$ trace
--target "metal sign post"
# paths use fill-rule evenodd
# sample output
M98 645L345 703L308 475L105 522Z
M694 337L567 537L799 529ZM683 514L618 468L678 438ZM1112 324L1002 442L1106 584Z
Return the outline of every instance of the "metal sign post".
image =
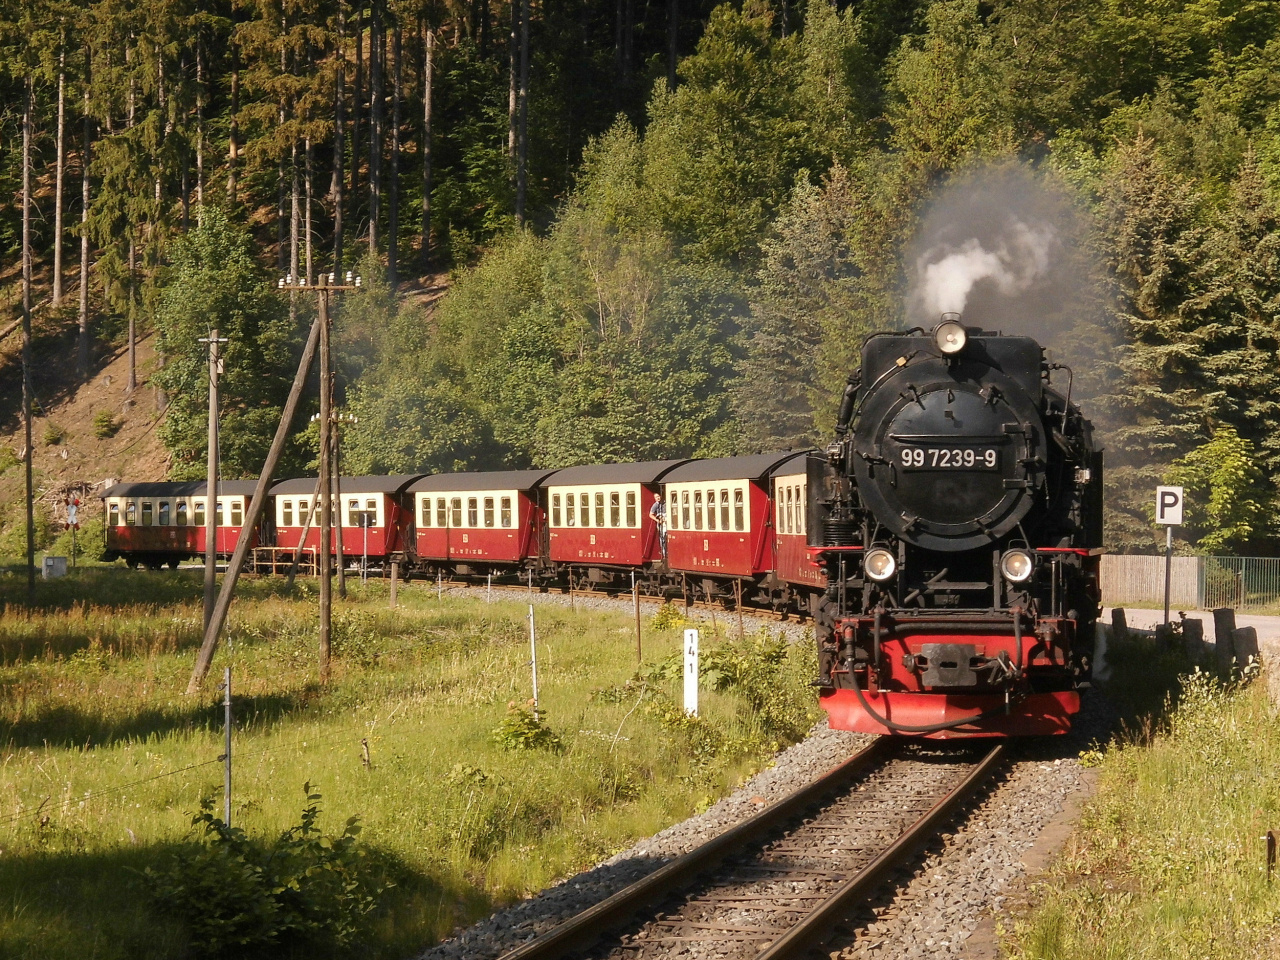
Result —
M686 714L694 717L698 715L699 638L699 631L695 629L685 629L684 634L684 709Z
M1170 622L1171 569L1173 526L1183 524L1184 488L1171 486L1158 486L1156 493L1156 522L1166 526L1165 580L1164 593L1164 623L1166 627Z

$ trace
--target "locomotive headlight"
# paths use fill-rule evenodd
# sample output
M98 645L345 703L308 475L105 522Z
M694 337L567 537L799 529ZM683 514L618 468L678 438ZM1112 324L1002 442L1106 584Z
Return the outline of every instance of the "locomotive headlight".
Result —
M890 551L884 548L873 548L867 552L864 558L864 569L867 575L874 581L885 581L892 577L896 571L896 559Z
M967 332L962 323L954 319L944 319L934 328L933 335L936 346L943 355L950 356L959 353L965 346L967 342Z
M1009 581L1013 583L1022 583L1029 579L1034 569L1034 561L1032 555L1027 551L1017 549L1006 552L1003 556L1000 563L1002 575Z

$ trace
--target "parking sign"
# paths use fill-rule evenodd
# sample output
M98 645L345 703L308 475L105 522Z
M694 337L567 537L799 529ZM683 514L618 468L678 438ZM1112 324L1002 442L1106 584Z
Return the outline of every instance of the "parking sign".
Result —
M1175 486L1158 486L1156 493L1156 523L1170 525L1183 525L1184 488Z

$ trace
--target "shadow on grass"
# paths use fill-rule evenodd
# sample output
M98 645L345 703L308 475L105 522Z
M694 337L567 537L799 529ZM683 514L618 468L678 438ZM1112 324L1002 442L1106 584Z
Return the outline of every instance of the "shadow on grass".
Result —
M143 708L128 715L112 716L95 707L77 704L50 706L29 717L23 717L8 726L0 726L0 742L11 748L29 747L84 748L109 746L121 742L141 742L153 736L160 738L178 731L221 729L224 721L223 703L194 698L188 703L178 700ZM318 684L312 683L291 692L242 696L232 695L232 709L237 729L251 728L260 733L302 713L325 693Z
M193 841L123 846L101 852L62 850L14 853L5 848L0 864L0 959L71 960L92 956L97 960L157 960L211 955L194 947L182 919L156 903L143 874L148 867L161 871L198 849ZM301 958L357 956L374 960L401 960L449 934L455 926L487 913L493 904L466 881L419 872L385 851L368 847L368 870L392 884L380 898L362 942L343 951L326 943L283 943L257 950L238 948L221 955L226 957ZM50 837L51 845L69 839Z

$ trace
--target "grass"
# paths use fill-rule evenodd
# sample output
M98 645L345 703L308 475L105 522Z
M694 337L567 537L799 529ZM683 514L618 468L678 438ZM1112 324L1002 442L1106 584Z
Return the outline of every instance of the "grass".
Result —
M360 953L373 957L406 957L493 909L577 871L708 804L762 765L774 749L803 735L818 711L806 682L814 670L808 643L781 655L769 637L704 642L704 648L747 665L703 694L700 720L688 720L678 708L680 633L676 626L645 629L646 667L638 679L631 617L537 606L540 717L559 741L559 749L511 749L513 736L494 736L530 698L527 605L435 596L434 588L402 587L400 609L388 610L385 585L372 582L335 607L333 679L323 688L316 680L315 583L302 581L292 596L275 580L246 581L206 692L193 698L183 694L200 636L199 574L83 570L65 580L38 584L39 609L31 615L17 604L26 586L20 574L0 579L0 957L185 957L191 948L183 924L150 903L140 873L192 850L191 820L205 797L222 807L222 707L215 686L224 666L233 668L233 823L264 839L296 823L306 782L323 794L321 827L336 834L349 816L362 817L364 842L381 877L394 883L375 913Z
M1280 728L1263 683L1227 682L1183 664L1185 671L1159 710L1152 709L1177 655L1156 656L1155 680L1140 673L1144 660L1155 651L1145 639L1129 646L1109 687L1147 691L1127 700L1132 724L1105 749L1085 755L1099 766L1098 790L1051 871L1033 890L1034 907L1015 922L1005 938L1005 955L1022 960L1068 960L1102 958L1193 960L1280 956L1280 903L1266 876L1264 833L1280 825Z

